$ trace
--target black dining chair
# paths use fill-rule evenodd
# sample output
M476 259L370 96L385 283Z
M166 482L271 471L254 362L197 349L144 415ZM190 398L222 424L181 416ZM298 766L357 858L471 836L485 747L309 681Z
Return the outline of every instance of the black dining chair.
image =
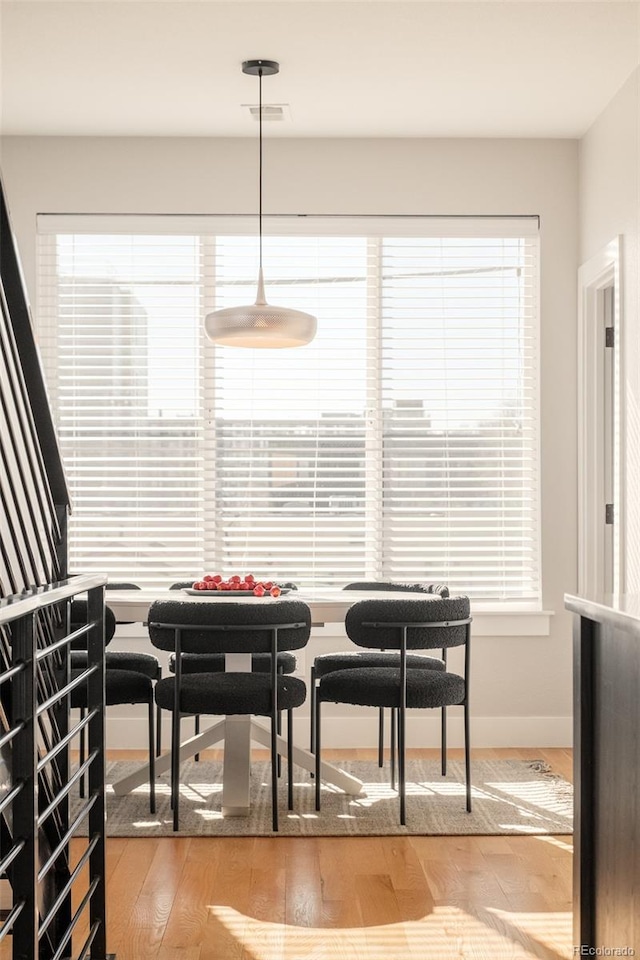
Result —
M188 654L183 654L183 672L225 672L225 658L223 654L212 653L192 656ZM280 651L277 656L277 672L282 675L289 675L295 672L297 664L296 656L288 652ZM271 667L271 656L255 652L252 656L252 671L268 673ZM193 580L175 582L168 588L173 591L181 590L192 586ZM200 733L200 718L197 713L194 717L194 732L196 736ZM175 658L172 654L169 660L169 671L175 674ZM277 734L281 734L281 711L278 715ZM277 763L277 771L279 777L281 772L281 759L278 754ZM289 588L297 590L296 584L288 584ZM160 708L158 708L158 725L160 725ZM199 754L195 754L194 761L199 762Z
M107 650L105 654L105 669L113 669L128 670L146 675L155 683L162 675L162 668L158 659L153 655L139 651L115 651ZM87 655L81 644L79 648L72 649L71 656L71 667L79 670L86 669ZM105 587L106 591L113 590L142 590L137 583L122 581L109 581ZM156 756L161 754L161 726L157 722L156 729ZM116 626L131 624L135 621L116 620ZM161 712L157 711L157 719L159 720Z
M110 668L131 670L145 674L154 682L161 678L162 670L158 658L151 654L138 651L106 651L106 666ZM139 585L133 582L115 581L106 583L105 591L114 590L142 590ZM135 621L116 620L117 625L127 625ZM160 753L160 744L155 751Z
M122 669L142 673L148 676L151 680L155 681L161 677L161 667L157 658L151 654L135 651L116 651L106 650L105 655L105 668L110 669ZM86 669L87 661L86 645L83 638L80 642L72 646L71 657L71 667L77 669ZM140 585L128 582L110 582L106 585L105 590L141 590ZM73 601L71 618L72 622L86 615L86 609L83 605L85 601ZM106 640L107 645L114 635L116 626L129 624L134 621L122 621L113 619L113 628ZM111 609L107 607L109 614L113 616Z
M396 651L350 651L322 654L316 657L311 668L310 685L310 750L315 753L315 696L317 684L322 677L334 671L357 668L398 665L400 654ZM409 583L393 581L356 581L346 585L343 589L351 591L379 591L403 593L416 593L449 597L449 590L445 584ZM414 669L446 670L446 649L443 649L441 658L410 654L407 659L407 666ZM391 784L395 789L395 758L397 717L393 708L390 712L390 764ZM382 767L384 762L385 709L381 706L378 713L378 766ZM446 775L446 706L441 710L441 764L442 776Z
M150 606L148 624L151 641L156 648L172 652L175 658L175 675L157 682L155 694L157 705L172 712L171 767L171 787L174 831L179 829L180 722L182 714L235 715L257 715L271 719L272 816L273 831L278 831L277 776L277 733L278 711L287 711L288 761L288 807L293 808L292 752L293 748L293 709L300 706L306 698L306 686L303 680L276 672L278 653L300 649L308 643L311 626L311 613L306 603L284 599L262 604L243 601L230 603L190 602L168 600L156 601ZM269 658L270 671L226 672L183 671L184 657L207 657L213 654L221 656L234 653L258 654Z
M345 620L347 635L357 645L368 649L397 651L397 660L393 666L367 666L334 671L321 678L316 692L315 713L316 740L315 747L316 809L320 811L321 707L323 701L398 710L398 772L401 824L406 825L406 709L425 709L456 705L464 707L464 739L466 782L466 810L471 812L471 790L469 724L470 615L469 599L463 596L445 598L435 595L428 599L405 599L361 600L348 610ZM464 645L464 675L438 670L408 667L408 651L449 648Z
M146 704L148 709L148 728L150 811L155 814L155 769L154 692L154 679L159 667L158 660L153 655L105 651L105 702L107 707L124 704ZM85 636L78 643L86 649L71 648L70 657L70 672L72 681L87 669L88 659ZM70 619L71 629L75 629L87 622L88 612L86 600L73 600L70 609ZM81 684L71 691L71 707L80 711L80 719L84 719L88 701L87 684ZM105 645L109 644L115 632L117 620L108 604L105 608ZM79 764L83 765L85 756L84 727L80 733L79 752ZM84 796L84 776L79 783L80 796Z
M108 656L110 657L109 665L115 668L128 669L147 674L154 682L162 678L162 667L158 659L152 655L140 652L126 651L110 651ZM107 583L106 590L142 590L139 585L133 582L115 581ZM162 729L160 721L161 717L159 708L156 715L156 755L160 756L162 748ZM117 625L126 625L136 621L117 620Z

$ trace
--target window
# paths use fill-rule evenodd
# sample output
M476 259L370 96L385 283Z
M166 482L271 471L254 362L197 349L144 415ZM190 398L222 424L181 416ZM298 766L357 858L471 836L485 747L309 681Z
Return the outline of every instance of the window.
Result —
M206 310L254 300L257 269L255 223L237 218L162 218L162 225L130 219L41 217L38 324L40 342L75 507L70 526L70 570L106 570L111 577L155 586L211 572L253 572L256 576L333 586L362 578L442 581L473 596L504 600L539 599L537 332L537 221L406 218L268 218L264 263L268 300L314 312L319 319L317 340L302 349L279 351L214 347L201 333Z

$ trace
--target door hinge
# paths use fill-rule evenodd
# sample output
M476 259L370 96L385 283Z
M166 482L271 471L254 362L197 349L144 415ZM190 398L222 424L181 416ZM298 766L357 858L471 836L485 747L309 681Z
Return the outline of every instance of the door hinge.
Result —
M614 523L614 503L606 503L605 506L605 524L610 525Z
M605 348L613 348L615 345L615 329L612 325L605 328Z

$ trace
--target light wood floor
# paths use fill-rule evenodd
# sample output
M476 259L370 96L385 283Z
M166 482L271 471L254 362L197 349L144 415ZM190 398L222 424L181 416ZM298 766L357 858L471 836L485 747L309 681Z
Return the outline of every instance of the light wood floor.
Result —
M572 956L571 913L571 837L397 837L365 838L198 838L114 839L108 840L108 948L121 960L526 960L563 960ZM545 758L555 771L571 779L571 752L559 749L475 750L474 757ZM85 925L74 938L75 957L88 931ZM11 957L10 937L0 947L0 960ZM370 751L344 751L341 756L371 757ZM79 856L87 841L76 841L73 853ZM414 755L437 756L437 751L413 751Z
M117 839L108 840L108 948L121 960L462 960L523 960L528 957L555 960L572 956L571 915L571 837L525 837L221 838ZM571 753L561 749L475 750L476 758L491 756L544 757L558 773L571 778ZM423 755L437 755L435 751L414 751Z

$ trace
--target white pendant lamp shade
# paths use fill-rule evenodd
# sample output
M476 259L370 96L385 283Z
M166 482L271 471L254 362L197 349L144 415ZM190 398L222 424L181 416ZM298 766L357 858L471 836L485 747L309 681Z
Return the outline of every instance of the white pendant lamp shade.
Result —
M204 325L206 336L213 342L221 345L252 348L287 348L305 345L314 338L318 322L313 315L290 308L274 306L267 303L265 296L262 260L262 77L279 73L279 63L268 60L249 60L242 64L243 73L259 77L259 269L256 302L250 305L226 308L214 311L206 315Z
M255 304L226 308L209 313L205 318L204 325L206 334L209 340L221 345L254 348L284 348L301 346L308 343L314 338L317 327L316 317L308 313L288 308L268 304L265 299L262 268L259 269L258 294Z

